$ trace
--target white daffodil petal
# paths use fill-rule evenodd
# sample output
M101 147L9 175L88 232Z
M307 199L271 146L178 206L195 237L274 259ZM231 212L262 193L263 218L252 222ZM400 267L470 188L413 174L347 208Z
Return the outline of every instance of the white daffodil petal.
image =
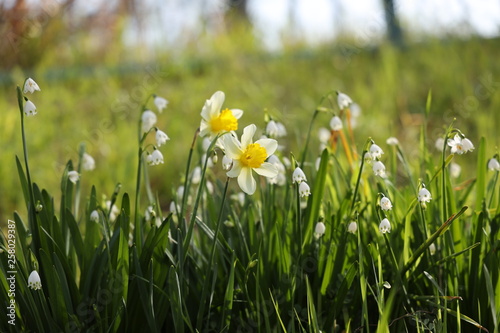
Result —
M273 155L276 150L278 146L278 144L276 140L272 139L260 139L259 141L258 139L255 143L260 145L261 146L266 149L267 155L268 156Z
M225 154L230 158L234 160L238 160L243 152L241 149L237 140L232 134L226 134L226 135L222 137Z
M242 168L241 171L240 175L238 177L238 183L241 189L246 193L250 195L251 195L255 192L256 188L256 182L252 175L252 169L250 168Z
M231 109L231 111L233 115L236 119L240 119L244 112L243 110L239 109Z
M278 170L276 166L268 162L264 162L259 168L256 168L254 169L256 173L262 176L269 177L275 177L277 176L279 171Z
M244 128L243 133L243 134L241 137L241 148L244 149L250 144L252 143L252 139L256 131L256 125L252 124Z
M211 108L211 114L214 114L220 112L221 109L225 99L225 94L221 91L217 91L212 95L211 99L210 99L212 103Z
M241 163L237 160L233 160L233 164L231 170L230 170L226 173L228 177L234 178L239 176L240 173L242 169L242 167Z

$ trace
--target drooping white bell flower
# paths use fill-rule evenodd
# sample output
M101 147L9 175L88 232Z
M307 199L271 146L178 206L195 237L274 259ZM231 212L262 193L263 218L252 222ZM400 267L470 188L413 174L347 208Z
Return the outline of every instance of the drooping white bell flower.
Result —
M95 161L93 157L87 153L84 153L82 157L82 168L87 171L91 171L95 169Z
M384 196L380 200L380 206L382 210L387 211L392 209L392 204L389 198L388 198Z
M353 102L351 98L347 95L341 92L337 92L337 102L340 109L342 110L349 107Z
M334 131L341 131L343 127L342 121L338 116L334 116L330 121L330 128Z
M372 157L372 159L376 159L380 158L382 154L384 154L383 150L377 145L376 144L372 144L370 147L369 151Z
M372 168L375 175L384 178L386 175L386 169L384 164L380 161L375 161L373 164Z
M399 140L395 137L389 137L386 141L387 144L393 146L395 146L399 144Z
M157 117L155 113L153 111L149 110L145 110L142 114L141 118L142 126L142 131L145 133L149 132L154 125L157 121Z
M422 203L427 203L431 201L432 199L432 197L430 191L428 190L425 187L421 189L418 194L418 201Z
M157 108L159 113L162 113L163 109L165 109L167 106L169 102L164 98L155 95L154 98L154 103Z
M390 233L391 229L391 225L388 219L386 218L384 218L381 222L379 226L379 229L382 234L389 233Z
M148 154L147 160L148 164L153 166L155 165L162 164L164 163L164 159L162 153L157 149L155 149L149 156Z
M41 279L37 271L35 270L33 270L30 274L28 278L28 287L34 290L38 290L41 289L42 285L41 284Z
M315 227L314 236L317 239L321 238L324 234L326 230L326 227L324 223L322 222L318 222Z
M309 185L305 182L301 182L299 186L299 194L301 197L305 197L310 195L311 194Z
M41 91L41 90L38 85L32 78L25 79L23 92L25 95L27 92L34 93L34 91Z
M99 220L99 214L97 210L93 210L90 215L90 220L94 222L98 222Z
M158 148L159 147L164 144L170 139L166 133L158 129L157 128L155 137Z
M27 100L24 105L23 110L26 116L33 116L37 114L36 107L33 102L32 102L29 100Z
M68 179L74 184L76 184L78 181L80 177L79 173L78 172L73 170L68 172Z
M448 139L447 143L451 148L451 153L454 154L459 154L459 155L469 152L467 151L471 151L474 149L474 145L472 143L469 139L465 138L462 139L460 135L456 134L453 139Z
M492 171L500 171L500 162L495 158L491 158L488 162L488 169Z
M350 233L355 234L358 228L357 223L356 221L352 221L348 226L347 232L348 231Z
M297 167L294 171L292 175L292 179L293 183L298 183L300 184L302 182L307 181L306 175L300 167Z

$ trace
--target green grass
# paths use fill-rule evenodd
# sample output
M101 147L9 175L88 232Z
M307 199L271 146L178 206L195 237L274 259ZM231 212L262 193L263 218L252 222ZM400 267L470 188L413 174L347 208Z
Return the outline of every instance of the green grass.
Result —
M15 85L4 88L0 108L6 112L1 127L4 163L0 166L3 215L16 222L16 327L0 320L0 331L72 332L165 331L188 332L342 332L427 332L481 331L498 332L500 293L498 243L499 217L498 172L487 171L486 162L496 153L498 116L494 111L500 105L495 78L500 69L494 60L496 42L473 40L416 44L399 51L385 45L372 50L357 49L353 42L338 48L292 49L271 55L250 47L241 55L228 43L203 57L174 58L167 55L152 66L154 75L145 67L116 77L108 66L85 78L69 69L64 80L51 79L42 68L30 74L43 90L28 96L39 108L36 117L20 117L17 104L23 105L22 93L16 96ZM284 186L270 185L261 177L255 194L239 200L237 180L227 178L220 164L222 153L216 147L219 163L207 168L201 141L196 135L202 105L216 89L226 92L224 107L236 107L245 110L237 132L253 122L263 133L267 114L287 125L288 136L277 140L285 147L277 156L291 159ZM148 167L136 154L154 141L150 136L138 143L137 128L142 110L152 92L170 100L169 108L159 115L157 126L169 134L171 141L161 148L166 164ZM433 146L437 137L452 137L458 128L475 144L475 151L453 157L448 149L441 153ZM352 136L332 90L345 91L364 109ZM327 126L334 113L344 118L344 130L326 150L318 148L317 130ZM8 305L8 234L4 232L0 257L0 298L3 307ZM387 167L388 178L376 177L364 157L373 140L385 150L381 159ZM82 140L98 165L95 171L83 172L76 186L68 180L68 171L78 169ZM292 184L292 171L301 164L312 192L309 198L299 198L298 184ZM42 290L27 288L28 275L36 268L41 276ZM433 199L423 207L416 199L423 182ZM121 211L112 222L103 198L114 200ZM379 209L380 192L390 198L394 206L389 212ZM390 234L381 234L377 227L385 216L393 226ZM448 169L452 161L462 165L461 177L453 178ZM316 222L323 221L327 232L320 238L314 236ZM159 221L145 219L146 206L151 205ZM199 183L190 176L197 165L204 170ZM402 144L391 147L384 142L389 136L397 136ZM351 221L358 222L355 235L346 230ZM13 71L12 77L20 86L23 75ZM99 210L99 222L90 219L93 210ZM183 185L184 195L176 195L177 188ZM434 255L428 250L432 243L437 247ZM346 46L357 52L345 54ZM170 211L172 199L178 207ZM154 108L150 100L144 107Z

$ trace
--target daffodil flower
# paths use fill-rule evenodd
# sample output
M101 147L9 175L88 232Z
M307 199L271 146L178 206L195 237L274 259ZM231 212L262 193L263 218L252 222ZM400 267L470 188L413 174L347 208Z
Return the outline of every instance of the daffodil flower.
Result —
M24 105L23 110L27 117L28 116L33 116L37 114L36 107L33 102L32 102L29 100L28 99Z
M34 91L41 91L38 85L32 78L25 79L23 92L25 95L27 92L34 93Z
M355 234L358 228L356 221L352 221L348 226L348 230L346 230L350 233Z
M300 167L297 167L294 171L292 175L292 179L293 183L298 183L300 184L302 182L307 181L306 175Z
M353 102L351 98L347 95L341 92L337 92L337 102L340 109L342 110L349 107Z
M155 137L157 146L159 147L164 144L170 139L166 133L158 129L156 129L156 133Z
M456 134L453 139L448 139L447 143L451 148L451 153L455 155L455 153L460 155L469 152L467 151L471 151L474 149L474 145L472 143L469 139L465 138L462 139L460 135Z
M30 274L28 278L28 287L34 290L38 290L41 289L41 280L39 275L37 271L35 270L33 270Z
M142 127L142 131L145 133L149 132L154 125L157 121L157 117L155 113L153 111L149 110L145 110L142 114L141 119Z
M166 99L155 95L154 98L154 103L157 108L159 113L162 113L163 109L167 107L168 103L168 102Z
M316 239L318 239L323 236L326 230L326 227L324 223L322 222L318 222L315 227L314 235Z
M386 218L384 218L381 222L379 226L379 229L382 234L389 233L390 233L391 229L391 226L389 220Z
M256 131L256 126L252 124L244 128L241 138L241 142L234 136L230 134L223 136L223 145L227 156L233 160L232 168L227 172L227 176L232 178L237 177L240 188L247 194L253 194L256 189L256 182L252 175L252 169L258 174L267 177L274 178L278 173L277 169L273 164L264 161L276 151L278 145L276 140L272 139L261 139L252 144L253 137Z
M384 196L380 200L380 206L382 210L387 211L392 209L392 204L389 198L388 198Z
M74 184L76 184L78 181L80 177L79 173L78 172L73 170L68 172L68 179Z
M218 91L212 95L210 99L205 102L201 112L200 136L204 136L209 135L211 140L218 135L222 133L234 131L238 129L238 120L242 115L244 111L237 109L227 109L221 110L225 97L224 92Z

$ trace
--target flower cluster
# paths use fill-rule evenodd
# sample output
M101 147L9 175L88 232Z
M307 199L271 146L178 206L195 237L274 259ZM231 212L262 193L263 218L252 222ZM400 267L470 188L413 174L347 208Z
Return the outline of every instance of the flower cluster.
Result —
M165 144L170 139L166 133L155 126L157 119L157 115L151 110L147 109L142 112L141 119L141 124L142 136L141 143L152 130L156 131L155 132L155 139L156 145L153 146L153 151L150 153L148 153L146 160L149 165L158 165L164 163L164 159L163 155L157 148ZM167 100L159 96L153 95L154 101L153 101L160 114L168 104Z
M33 79L29 78L27 78L24 83L23 93L25 94L29 92L30 93L32 94L36 91L41 91L41 90L38 85ZM37 112L35 104L25 97L25 102L23 110L26 116L33 116L37 114Z
M309 185L305 182L307 181L305 174L301 168L297 167L294 171L292 175L292 179L293 183L295 183L299 184L299 195L302 197L308 196L311 194Z

